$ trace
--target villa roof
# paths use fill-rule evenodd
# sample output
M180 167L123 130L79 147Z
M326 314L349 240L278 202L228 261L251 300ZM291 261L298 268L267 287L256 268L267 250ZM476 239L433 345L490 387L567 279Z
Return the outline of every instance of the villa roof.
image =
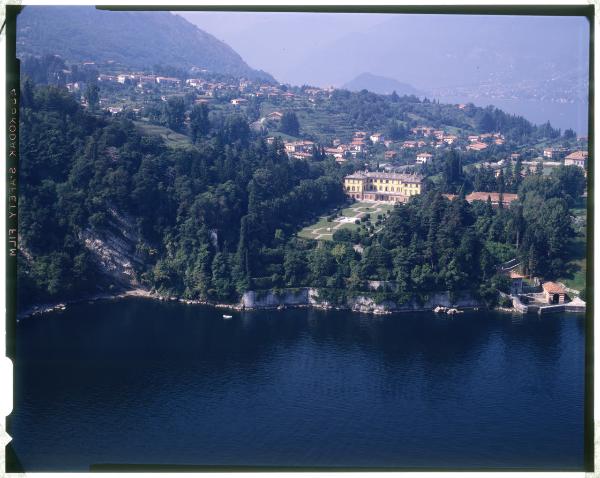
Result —
M566 156L565 160L566 159L573 160L584 160L588 157L588 153L585 151L576 151Z
M397 173L377 172L367 172L359 171L345 177L348 179L365 179L369 178L374 179L391 179L400 180L406 183L415 183L420 184L424 178L420 175L414 174Z
M553 282L545 282L542 286L543 290L546 292L550 294L563 294L566 292L564 287L560 284Z
M466 196L466 200L469 202L476 201L487 201L489 196L492 202L499 202L500 198L500 193L496 192L473 192ZM518 195L513 193L503 193L503 203L508 204L518 199Z

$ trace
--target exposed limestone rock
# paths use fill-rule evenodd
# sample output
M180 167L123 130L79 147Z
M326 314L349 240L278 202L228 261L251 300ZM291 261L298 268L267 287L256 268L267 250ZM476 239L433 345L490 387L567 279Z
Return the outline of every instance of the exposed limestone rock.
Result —
M136 247L140 239L132 225L133 221L112 209L108 211L110 216L108 227L97 230L88 227L80 233L80 238L96 260L100 270L109 276L118 286L129 288L139 286L138 273L144 266L144 262L137 252Z

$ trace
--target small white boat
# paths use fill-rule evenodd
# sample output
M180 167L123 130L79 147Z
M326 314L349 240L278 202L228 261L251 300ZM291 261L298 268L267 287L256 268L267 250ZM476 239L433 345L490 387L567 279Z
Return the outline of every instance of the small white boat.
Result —
M223 314L223 319L231 319L232 317L232 315L227 315Z

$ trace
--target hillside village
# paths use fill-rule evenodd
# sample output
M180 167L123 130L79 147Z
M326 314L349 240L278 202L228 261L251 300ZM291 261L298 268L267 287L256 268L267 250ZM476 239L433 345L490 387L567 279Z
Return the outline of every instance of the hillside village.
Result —
M508 167L514 168L518 160L523 167L523 175L540 167L547 173L561 164L578 166L585 170L587 158L587 138L573 135L565 142L566 135L557 137L555 141L546 139L540 142L518 141L498 131L482 132L476 130L476 125L465 124L461 127L446 125L437 120L437 126L421 121L418 114L406 114L399 124L400 132L385 133L383 124L380 130L351 130L346 123L341 127L330 124L325 128L318 126L323 117L337 116L326 113L336 98L336 88L294 87L288 85L212 75L207 70L191 69L196 77L179 77L137 72L114 71L90 77L92 82L97 82L100 92L99 107L112 115L152 123L152 109L156 102L165 102L174 97L184 98L190 104L206 104L212 113L240 113L247 116L251 130L264 136L267 143L272 144L277 136L281 138L286 151L290 158L301 160L316 157L333 157L338 164L357 160L369 170L396 173L410 172L430 176L435 174L437 161L449 149L460 151L464 156L463 164L468 168L491 168L496 176ZM89 81L68 81L74 72L70 69L64 69L59 76L69 91L79 96L83 105L87 105L85 94ZM294 112L300 120L300 126L295 136L283 132L281 126L285 112ZM114 68L110 63L97 65L92 61L76 66L75 70L94 72ZM458 115L473 109L473 104L446 105ZM185 123L189 125L189 116L186 112ZM409 101L420 101L413 97Z

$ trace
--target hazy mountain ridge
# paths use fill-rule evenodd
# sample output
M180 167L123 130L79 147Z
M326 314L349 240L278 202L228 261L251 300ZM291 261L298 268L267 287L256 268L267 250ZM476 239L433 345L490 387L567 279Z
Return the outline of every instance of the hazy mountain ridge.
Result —
M18 36L17 51L19 57L27 55L57 54L71 62L86 61L106 62L111 61L132 68L147 68L157 64L174 66L180 68L190 68L194 66L218 73L273 80L268 73L250 68L244 61L241 56L226 44L177 15L166 12L140 12L99 10L92 7L38 7L26 6L20 14L17 21Z
M274 73L280 80L294 84L332 85L339 86L363 72L375 72L379 75L404 81L424 91L493 82L499 85L509 82L517 86L523 81L539 83L539 90L546 91L545 80L570 72L577 72L577 82L587 89L587 76L589 27L584 18L572 17L454 15L317 14L247 13L227 14L223 12L188 12L182 14L192 22L219 36L232 45L255 66ZM258 45L263 45L266 54L259 54ZM305 31L304 35L289 34L297 31ZM227 25L221 24L224 17L229 19Z
M352 91L360 91L364 89L379 94L390 94L394 91L399 95L408 95L423 96L423 92L418 90L409 84L401 82L395 79L372 74L373 73L366 72L359 75L343 85L342 88Z

